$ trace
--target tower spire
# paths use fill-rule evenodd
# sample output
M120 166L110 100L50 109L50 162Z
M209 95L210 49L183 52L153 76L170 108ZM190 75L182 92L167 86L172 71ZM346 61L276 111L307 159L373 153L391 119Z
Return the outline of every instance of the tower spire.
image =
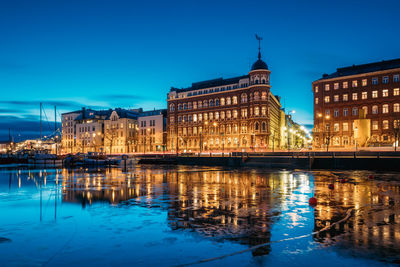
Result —
M261 43L262 37L261 37L256 34L255 35L256 39L258 40L259 46L258 51L259 49L258 55L258 59L261 59Z

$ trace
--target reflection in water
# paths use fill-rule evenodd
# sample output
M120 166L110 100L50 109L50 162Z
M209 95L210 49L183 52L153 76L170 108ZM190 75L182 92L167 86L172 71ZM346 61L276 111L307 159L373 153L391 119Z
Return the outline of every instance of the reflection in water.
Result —
M399 183L392 180L396 179L397 175L382 175L379 180L368 180L367 175L362 172L352 174L352 179L345 183L341 183L332 176L328 178L323 175L316 175L315 180L315 191L319 198L319 203L315 210L315 230L319 230L328 225L341 219L349 208L354 208L359 211L349 220L326 231L314 236L315 240L326 245L335 244L342 253L367 257L372 257L387 261L400 263L399 259L400 251L400 187ZM329 183L334 183L335 190L328 189ZM345 177L346 173L343 173L338 176Z
M161 212L166 213L162 223L168 227L171 233L191 233L195 236L221 244L226 242L248 247L294 236L311 233L343 218L349 208L361 209L351 219L326 231L314 236L313 240L325 247L334 247L341 255L360 256L393 262L399 261L400 249L399 209L400 191L398 182L393 182L394 176L387 175L375 180L368 180L365 172L345 172L341 173L323 172L312 173L279 171L263 172L259 170L231 170L204 168L174 167L153 168L147 167L138 167L127 172L118 169L34 170L4 171L0 172L0 201L6 200L11 203L22 199L26 200L37 193L39 201L39 220L43 221L43 214L54 214L53 218L57 221L58 210L66 209L61 204L81 205L83 213L99 205L100 210L110 207L120 208L118 212L135 208L142 208L150 213ZM253 251L253 256L267 255L280 248L270 244ZM313 209L307 206L307 202L313 191L318 199L318 205ZM294 246L295 250L309 245L309 240L305 239L301 243L287 244ZM337 180L342 177L351 178L349 182L341 183ZM6 233L0 221L0 238ZM10 213L6 202L0 209ZM328 189L329 183L334 183L335 190ZM49 209L50 200L54 205ZM121 215L121 222L126 217Z

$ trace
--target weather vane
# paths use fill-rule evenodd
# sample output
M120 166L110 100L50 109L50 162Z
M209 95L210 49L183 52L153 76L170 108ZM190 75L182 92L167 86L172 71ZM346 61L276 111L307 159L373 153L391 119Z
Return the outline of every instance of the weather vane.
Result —
M259 51L258 58L261 59L261 51L260 53L261 40L264 39L256 34L255 35L255 36L259 43Z

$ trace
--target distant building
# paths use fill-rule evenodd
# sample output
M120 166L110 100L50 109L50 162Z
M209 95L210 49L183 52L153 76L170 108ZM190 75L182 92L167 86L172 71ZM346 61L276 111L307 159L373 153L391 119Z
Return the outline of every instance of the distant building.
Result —
M109 154L115 154L141 152L156 151L164 151L166 146L166 110L143 111L142 109L123 109L119 108L106 110L95 110L83 108L80 110L62 114L62 153L78 153L99 152Z
M164 109L157 110L147 111L141 113L138 119L139 139L138 137L139 147L138 151L143 153L150 152L160 152L166 150L166 121L167 111L168 110Z
M240 150L244 149L261 151L280 147L281 133L281 108L280 99L271 92L270 77L270 71L267 65L261 58L260 52L258 58L247 75L226 79L222 78L194 83L190 87L182 89L172 88L167 96L168 110L168 121L167 126L168 138L167 147L168 151L190 152L223 150L227 151Z
M314 127L313 131L314 139L313 148L325 148L329 146L339 148L352 148L368 146L392 146L397 138L399 133L400 111L400 59L391 60L339 68L332 74L324 74L322 78L313 82L312 87L314 95Z

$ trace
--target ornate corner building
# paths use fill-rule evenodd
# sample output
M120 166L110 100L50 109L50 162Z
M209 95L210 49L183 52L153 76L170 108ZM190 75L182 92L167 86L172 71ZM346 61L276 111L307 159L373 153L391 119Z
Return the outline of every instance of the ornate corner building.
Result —
M336 73L324 74L322 78L313 82L312 86L314 97L314 127L313 132L314 138L313 147L317 149L326 147L351 148L374 146L391 146L398 141L399 133L400 111L400 83L399 79L400 71L400 59L351 66L337 69Z
M167 96L168 109L167 114L167 150L180 152L225 151L236 151L244 149L258 151L268 150L274 147L280 147L281 131L281 106L279 97L271 94L270 77L270 71L267 65L261 58L261 53L259 52L258 58L247 75L226 79L221 78L195 83L190 87L182 89L172 88Z

